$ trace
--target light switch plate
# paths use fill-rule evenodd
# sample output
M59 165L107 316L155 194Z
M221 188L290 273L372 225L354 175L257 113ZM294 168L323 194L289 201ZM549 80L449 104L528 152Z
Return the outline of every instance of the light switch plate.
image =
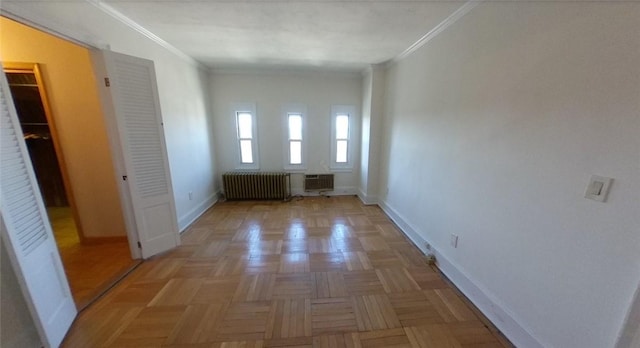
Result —
M605 202L613 179L611 178L594 175L592 175L589 183L586 189L585 194L585 198L590 199L601 202Z

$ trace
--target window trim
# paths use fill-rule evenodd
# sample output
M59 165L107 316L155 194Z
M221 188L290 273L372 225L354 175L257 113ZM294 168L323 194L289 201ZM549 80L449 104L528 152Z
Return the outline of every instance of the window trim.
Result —
M306 171L307 167L307 141L308 143L307 134L307 105L292 103L283 105L282 110L284 127L283 128L283 169L289 171ZM288 119L290 114L297 114L301 115L302 119L301 164L292 164L289 162L290 156L290 143L289 134Z
M354 149L355 145L354 140L354 130L356 119L356 108L352 105L332 105L331 110L331 162L330 169L333 171L352 171L354 167ZM345 114L349 116L349 126L347 139L347 162L343 163L339 163L336 161L337 153L337 142L338 140L336 136L336 120L338 115L343 115Z
M233 123L235 128L234 130L236 145L235 144L236 152L236 170L260 170L259 156L258 137L257 116L255 103L247 102L242 103L233 103L231 108L234 119ZM240 138L240 134L238 118L238 113L250 113L252 117L252 132L251 145L253 159L253 163L242 163L241 154L241 140L247 140Z

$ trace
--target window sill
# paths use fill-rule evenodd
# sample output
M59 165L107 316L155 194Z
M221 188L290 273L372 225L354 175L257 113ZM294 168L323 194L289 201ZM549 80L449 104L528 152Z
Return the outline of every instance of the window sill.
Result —
M285 166L283 169L284 171L289 172L306 172L307 170L307 168L306 167L302 167L298 166L292 167L293 166L289 167Z
M236 166L235 169L237 171L259 171L260 169L259 167L253 166Z
M353 172L353 168L339 167L330 167L331 172L335 173L346 172Z

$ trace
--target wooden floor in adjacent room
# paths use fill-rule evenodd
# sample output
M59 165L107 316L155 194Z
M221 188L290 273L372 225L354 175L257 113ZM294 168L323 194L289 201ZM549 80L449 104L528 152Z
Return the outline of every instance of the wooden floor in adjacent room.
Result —
M47 210L60 255L77 309L82 309L108 289L118 280L138 264L139 260L132 260L127 240L89 245L81 244L70 207L48 207Z
M290 202L226 202L217 204L203 215L182 237L181 247L145 262L105 295L80 314L64 342L65 347L403 347L511 347L505 339L485 324L486 320L435 270L428 266L423 255L390 221L379 207L363 205L356 197L308 198Z

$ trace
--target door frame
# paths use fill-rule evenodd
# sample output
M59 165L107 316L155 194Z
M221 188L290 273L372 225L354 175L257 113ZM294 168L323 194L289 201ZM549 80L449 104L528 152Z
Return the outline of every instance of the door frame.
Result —
M86 40L79 40L54 30L50 27L51 23L45 23L36 22L20 17L14 16L9 13L3 12L2 15L23 24L48 34L73 43L85 48L89 51L93 67L93 72L96 79L96 87L101 104L108 137L110 145L110 149L114 168L114 173L119 192L121 207L124 219L127 238L132 259L143 259L140 244L140 238L136 222L131 193L127 182L122 180L122 176L126 176L125 161L122 155L122 144L118 128L115 117L115 107L112 102L107 90L103 87L105 83L101 76L107 76L106 65L101 54L102 48L97 45ZM65 186L68 191L67 182L65 179Z
M68 173L66 160L59 140L58 129L56 125L56 121L51 109L39 63L21 62L2 62L2 68L5 73L22 73L24 72L33 73L36 79L45 115L51 135L54 148L63 181L65 191L76 227L77 232L81 245L87 242L78 210L70 179Z
M2 10L2 15L4 16L53 36L69 41L89 50L94 68L93 72L96 79L96 85L102 106L103 115L107 128L107 132L111 149L114 168L114 174L118 183L120 198L131 255L133 259L142 259L142 253L139 247L140 243L139 231L136 226L135 214L130 190L127 182L122 180L122 176L126 174L122 152L122 144L116 121L114 117L115 106L110 100L110 98L105 98L105 89L100 86L105 82L99 76L107 76L100 73L107 70L103 60L101 64L101 62L94 53L98 51L100 45L92 44L86 37L80 40L63 34L53 29L57 24L45 21L34 21L24 18L12 15ZM33 307L33 303L29 296L25 292L25 299L28 306ZM34 319L36 327L40 326L41 318L34 314ZM180 235L178 230L176 230L176 238L180 241ZM173 187L169 183L169 190L172 191ZM173 213L175 214L175 205ZM23 289L23 293L27 290Z

